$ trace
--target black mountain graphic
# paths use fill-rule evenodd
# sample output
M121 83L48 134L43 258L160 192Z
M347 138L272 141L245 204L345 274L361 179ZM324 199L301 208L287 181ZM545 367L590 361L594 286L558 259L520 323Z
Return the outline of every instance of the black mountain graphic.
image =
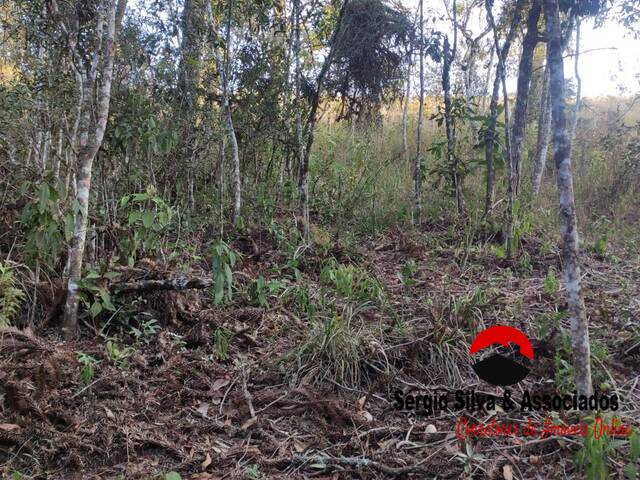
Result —
M482 379L496 386L506 386L514 384L525 378L529 371L529 369L510 359L496 353L476 363L472 366L477 375Z

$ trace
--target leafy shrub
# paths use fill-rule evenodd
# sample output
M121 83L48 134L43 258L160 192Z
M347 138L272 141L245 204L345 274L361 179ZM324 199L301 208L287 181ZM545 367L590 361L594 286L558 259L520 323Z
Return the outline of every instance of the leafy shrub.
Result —
M139 328L134 327L130 327L130 332L137 342L141 341L148 344L153 336L159 331L161 327L158 323L156 319L152 318L148 320L140 323Z
M108 340L105 347L108 356L112 363L118 368L122 370L126 370L129 366L128 359L134 351L130 346L123 349L120 349L114 340Z
M72 213L68 213L64 218L64 223L60 218L59 208L60 192L57 188L47 183L42 183L37 188L36 192L37 199L27 204L22 211L20 221L21 225L24 230L26 240L24 250L27 258L34 261L39 261L53 267L58 260L65 241L71 241L74 222ZM31 183L27 182L21 188L21 193L25 195L33 187ZM73 206L73 213L77 212L79 208L76 201Z
M635 480L638 476L638 470L637 463L640 456L640 438L636 432L632 432L628 438L612 438L611 436L604 434L598 436L594 435L594 425L590 422L588 434L584 437L584 441L583 445L576 455L576 464L583 469L587 480L604 480L611 478L607 463L608 460L617 457L625 464L624 471L626 478ZM613 422L619 425L621 421L614 416ZM628 453L624 454L621 453L623 446Z
M399 277L402 284L409 287L416 284L414 277L417 271L416 260L410 259L403 265L399 274Z
M335 259L331 259L322 269L320 275L321 284L333 286L338 294L343 297L356 301L364 301L371 300L378 301L382 300L383 292L382 288L377 279L363 269L352 265L348 265L338 264Z
M106 285L108 280L115 278L119 274L112 272L101 273L93 269L77 283L80 289L80 300L87 310L88 309L93 318L97 317L104 311L116 312L116 308L113 303L111 295Z
M84 385L88 385L93 379L95 375L95 368L98 362L99 361L95 358L82 352L76 352L79 363L83 366L80 375L80 382Z
M24 295L23 291L16 287L16 282L12 270L6 265L0 262L0 328L10 326L12 321L19 311Z
M555 270L549 269L544 281L544 288L545 292L551 295L557 293L559 289L559 281L556 276Z
M121 243L121 247L127 258L127 263L132 267L140 253L153 254L159 251L162 245L163 236L172 218L173 210L163 199L156 194L154 188L148 188L146 192L126 195L120 200L120 208L127 208L127 221L128 235Z
M235 265L240 255L227 244L221 240L214 245L213 250L212 266L214 279L213 294L215 304L221 304L223 300L232 301L233 276L232 269Z
M228 358L230 341L232 337L232 332L225 328L217 328L214 332L213 338L214 344L214 353L216 357L220 360L225 360Z

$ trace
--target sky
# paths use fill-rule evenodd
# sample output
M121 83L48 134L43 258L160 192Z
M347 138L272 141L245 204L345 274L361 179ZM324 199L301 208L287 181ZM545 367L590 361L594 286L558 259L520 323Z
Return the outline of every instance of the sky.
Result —
M609 20L599 27L594 28L594 21L590 19L582 21L580 51L584 53L580 56L579 69L582 82L582 95L586 97L593 97L611 95L630 95L640 92L640 39L634 39L623 26L614 21ZM566 57L565 62L565 74L567 78L574 78L574 66L573 57ZM431 8L443 11L443 0L425 0L425 9ZM417 0L401 0L404 5L414 11L417 5ZM510 78L508 82L508 90L516 91L516 78ZM499 12L497 5L493 12Z
M622 93L631 94L640 92L640 39L635 39L628 33L624 27L612 21L607 22L601 27L593 29L593 21L584 22L581 32L581 42L580 49L586 53L580 58L579 70L582 81L584 96L615 95ZM565 66L565 73L573 75L573 62L569 62L569 69ZM588 50L612 47L616 50L600 50L588 52ZM628 90L621 92L620 88Z

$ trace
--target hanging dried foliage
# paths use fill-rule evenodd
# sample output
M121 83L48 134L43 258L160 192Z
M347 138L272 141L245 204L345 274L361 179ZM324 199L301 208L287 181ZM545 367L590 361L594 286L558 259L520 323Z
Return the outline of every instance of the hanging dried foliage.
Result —
M378 111L381 104L401 93L402 81L402 63L408 59L415 37L415 31L408 11L398 4L392 4L384 0L352 0L347 7L336 42L334 61L327 82L328 91L343 101L339 119L347 119L354 115L360 117L366 113L370 114Z

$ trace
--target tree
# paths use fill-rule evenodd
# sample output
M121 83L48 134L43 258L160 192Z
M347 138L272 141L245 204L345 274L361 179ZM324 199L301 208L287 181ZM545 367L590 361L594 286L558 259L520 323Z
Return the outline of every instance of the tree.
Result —
M409 160L408 153L408 140L407 136L408 130L408 114L409 106L411 99L411 60L410 58L407 65L406 84L404 99L402 109L402 136L403 152L403 156L407 161Z
M534 196L538 195L545 167L550 137L551 117L550 94L549 96L550 79L548 61L544 71L538 118L537 137L535 155L535 159L534 176L532 186L532 191Z
M522 151L527 115L527 110L534 52L539 38L537 26L541 10L541 0L533 0L527 19L527 31L523 39L522 52L519 64L517 87L517 94L514 111L514 119L510 129L510 139L507 132L506 142L509 162L509 185L508 190L509 194L507 218L506 253L508 259L513 255L513 248L517 248L514 238L514 206L519 187ZM504 68L503 71L503 88L505 92L505 122L508 127L508 99L506 95L506 86L504 80Z
M424 0L420 0L419 5L419 100L419 106L416 133L416 154L414 168L414 194L415 212L414 223L419 224L421 220L422 179L423 174L422 149L422 136L424 112L424 10Z
M227 7L226 30L224 45L225 45L224 57L219 48L220 40L211 7L210 2L207 2L207 9L211 31L214 41L214 51L218 75L222 92L222 106L224 119L231 148L232 161L233 169L232 173L233 195L232 221L235 225L240 216L241 206L241 182L240 161L238 143L231 110L228 79L230 60L231 26L231 17L233 4L233 0L229 0Z
M334 59L338 37L349 1L350 0L343 0L329 44L329 49L315 83L315 88L311 94L310 109L305 125L305 129L307 137L299 167L298 186L299 201L298 210L301 226L306 238L308 238L309 230L309 200L308 181L309 157L314 140L316 122L318 109L325 78Z
M180 102L178 106L177 113L181 130L179 150L186 164L188 200L191 208L195 206L194 190L195 186L195 171L194 167L197 141L197 130L193 127L198 124L197 119L197 106L198 88L201 80L203 43L205 27L203 15L205 10L202 0L185 0L182 11L181 24L182 40L180 46L180 55L178 69L178 89Z
M294 0L293 6L294 24L294 43L293 47L294 65L294 87L295 93L294 102L295 118L295 139L297 163L300 169L303 164L305 155L303 135L302 116L301 87L301 62L300 58L301 52L300 32L301 14L301 9L300 0ZM308 215L307 204L301 206L304 225L303 226L305 235L308 235ZM304 194L307 194L306 189Z
M464 212L464 200L462 194L462 190L461 181L458 169L458 159L455 153L455 120L452 113L451 84L450 78L451 68L456 56L457 46L457 2L454 0L452 5L453 17L453 45L450 46L448 37L445 34L443 50L443 62L442 81L444 100L444 110L445 130L447 142L447 164L449 165L458 214L462 215Z
M576 28L574 62L574 72L576 79L576 97L572 124L569 139L570 137L570 145L572 145L574 140L581 106L581 100L582 80L579 71L580 41L580 29L581 23L579 17L576 20Z
M516 197L518 193L521 174L521 164L523 144L526 122L534 54L535 49L539 39L538 27L538 23L541 12L541 0L533 0L527 19L527 30L522 42L522 51L519 64L517 86L517 95L514 109L513 124L511 132L512 138L512 147L513 165L515 176L515 184L513 187Z
M76 195L74 210L73 235L68 253L67 274L67 295L64 312L63 333L67 339L77 336L78 320L79 290L88 224L88 215L93 163L104 137L109 113L112 78L118 32L126 6L127 0L101 0L89 15L81 17L78 12L74 23L77 29L88 26L81 21L89 22L95 19L95 28L88 29L94 34L94 38L87 39L80 36L78 31L72 31L67 24L55 0L52 2L54 14L69 40L69 50L73 58L73 65L79 92L78 107L79 115L79 150L76 161L77 166Z
M493 209L493 199L495 179L494 158L495 147L497 138L496 132L498 112L498 103L501 85L504 78L504 72L506 61L510 47L516 33L522 17L522 10L527 1L523 0L518 0L515 5L513 14L507 34L501 48L499 44L495 22L493 18L492 7L492 0L486 0L485 5L488 20L494 36L494 47L497 54L497 65L490 105L490 112L488 126L485 133L485 159L487 172L486 177L485 216L490 216ZM508 131L508 125L505 121L505 131Z
M552 110L553 153L557 180L562 243L562 251L561 256L566 287L569 318L571 325L571 338L573 350L573 364L575 372L575 384L579 394L588 395L592 393L589 332L581 286L581 280L578 253L578 234L571 166L570 145L566 122L564 63L562 53L562 37L561 33L558 0L544 0L544 10L548 51L548 64L550 79L550 94Z

